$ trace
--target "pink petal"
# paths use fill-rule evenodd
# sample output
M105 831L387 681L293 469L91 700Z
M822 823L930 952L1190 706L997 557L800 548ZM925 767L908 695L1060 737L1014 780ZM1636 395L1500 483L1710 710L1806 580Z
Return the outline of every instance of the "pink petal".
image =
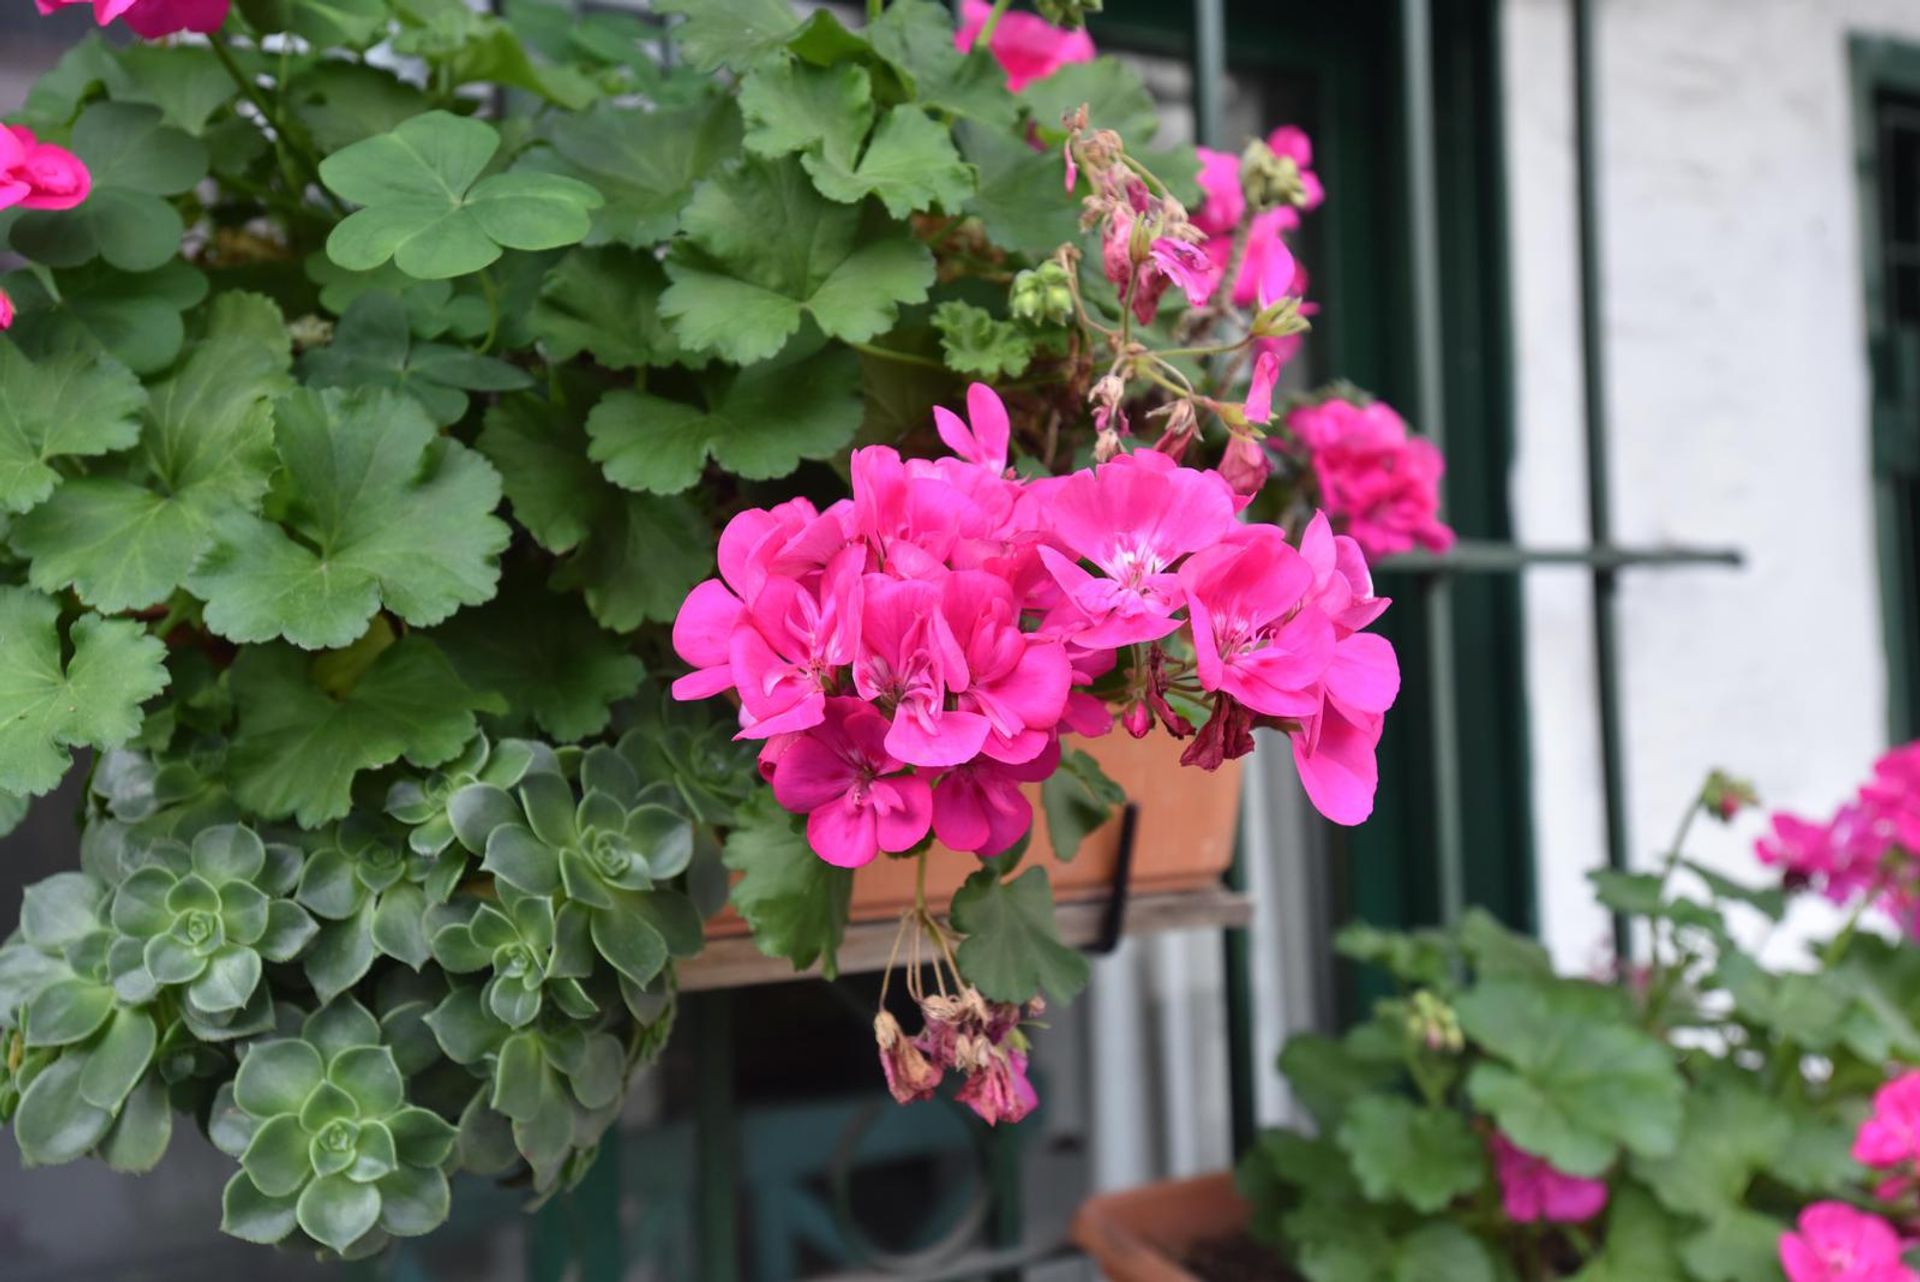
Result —
M807 832L810 846L819 857L833 865L846 868L857 868L871 862L880 851L876 817L871 808L841 797L814 810L808 815Z

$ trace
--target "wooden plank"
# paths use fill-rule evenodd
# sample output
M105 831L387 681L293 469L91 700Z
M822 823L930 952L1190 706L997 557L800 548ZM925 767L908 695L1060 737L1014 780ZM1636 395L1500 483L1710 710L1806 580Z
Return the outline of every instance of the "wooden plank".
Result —
M1130 935L1185 929L1244 927L1252 921L1252 903L1246 896L1218 887L1195 892L1141 896L1128 900L1123 933ZM709 940L701 954L678 967L679 985L684 992L742 987L817 977L817 968L798 973L787 960L762 956L750 935ZM841 974L875 973L887 965L897 931L897 921L858 923L849 927L839 952ZM1099 901L1061 905L1055 915L1063 941L1073 947L1086 947L1099 940L1108 904Z

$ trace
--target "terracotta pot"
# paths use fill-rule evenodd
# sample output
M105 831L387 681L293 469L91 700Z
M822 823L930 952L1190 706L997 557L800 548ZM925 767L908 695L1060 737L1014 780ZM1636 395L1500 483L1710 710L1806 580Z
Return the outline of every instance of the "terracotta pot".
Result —
M1205 1282L1180 1264L1199 1243L1232 1236L1245 1228L1250 1210L1237 1192L1231 1172L1222 1172L1201 1177L1164 1182L1088 1199L1077 1212L1070 1231L1074 1242L1090 1255L1108 1282Z
M1183 743L1158 733L1138 741L1118 731L1097 740L1069 743L1088 752L1125 791L1137 811L1130 879L1132 895L1162 894L1203 888L1216 883L1231 863L1242 779L1242 761L1230 761L1214 773L1178 765ZM1036 816L1034 837L1024 864L1047 867L1057 902L1103 899L1113 883L1120 854L1122 820L1119 814L1087 837L1072 862L1059 862L1048 839L1038 784L1026 788ZM914 902L915 861L882 857L855 874L851 914L853 922L892 920ZM943 904L977 866L976 858L937 846L928 864L927 891L930 903ZM712 937L744 934L747 927L728 906L707 925Z

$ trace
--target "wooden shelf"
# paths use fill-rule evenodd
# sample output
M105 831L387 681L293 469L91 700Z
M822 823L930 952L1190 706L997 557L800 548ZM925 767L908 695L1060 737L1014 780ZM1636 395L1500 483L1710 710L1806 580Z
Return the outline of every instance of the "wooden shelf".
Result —
M1252 919L1252 905L1247 896L1218 887L1192 892L1139 896L1128 899L1122 933L1132 935L1184 929L1246 927ZM787 960L763 956L750 936L710 939L701 954L678 967L679 987L684 991L716 990L818 977L816 968L797 972ZM838 956L842 975L876 972L884 968L893 946L898 923L892 920L849 925ZM1104 900L1060 905L1055 914L1061 937L1070 946L1087 947L1100 939L1109 905Z

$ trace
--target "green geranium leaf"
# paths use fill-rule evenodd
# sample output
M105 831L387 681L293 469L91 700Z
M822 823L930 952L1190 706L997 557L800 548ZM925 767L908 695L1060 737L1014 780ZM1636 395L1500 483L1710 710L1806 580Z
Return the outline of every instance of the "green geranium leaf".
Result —
M569 552L585 540L613 492L587 455L588 441L581 427L560 408L534 396L511 396L489 409L476 445L500 472L515 517L544 549L556 553Z
M726 95L686 107L643 112L604 104L588 112L555 117L545 127L553 151L550 159L532 153L526 164L545 164L587 183L603 195L605 203L593 212L588 245L622 244L644 249L673 235L696 185L739 149L741 118L731 97Z
M709 71L724 65L743 71L761 55L783 44L799 30L802 21L787 0L659 0L656 12L682 15L684 20L673 32L676 46L698 70Z
M1391 1282L1497 1282L1500 1276L1483 1243L1465 1228L1457 1224L1441 1222L1428 1224L1414 1230L1399 1245Z
M1056 1001L1067 1001L1086 984L1090 970L1084 956L1060 943L1054 918L1054 903L1046 872L1036 867L1004 882L992 867L974 873L954 895L951 920L965 936L956 955L963 976L991 1000L1024 1004L1042 989Z
M370 137L391 131L428 108L425 94L385 70L362 63L327 60L297 74L288 80L288 96L295 114L319 148L327 152L336 152Z
M846 445L861 423L860 378L857 357L843 349L828 349L799 362L768 362L737 370L723 369L704 380L705 408L637 391L613 393L603 399L588 418L589 455L603 466L609 479L624 488L662 494L677 493L695 486L710 458L726 471L753 481L788 476L802 460L828 457Z
M361 771L385 765L403 756L417 765L432 766L453 758L476 733L475 711L503 706L469 689L439 649L424 638L410 635L384 650L348 692L338 698L314 682L309 658L285 645L245 648L230 673L239 723L229 757L235 797L251 811L269 818L292 817L309 829L348 813L354 777Z
M83 600L102 610L140 609L162 602L178 588L211 541L215 522L253 510L266 490L273 463L271 399L289 386L290 345L277 307L258 295L231 292L214 303L207 332L178 373L152 389L140 438L141 479L107 473L71 480L15 526L14 546L31 560L32 583L49 591L71 586Z
M609 487L609 496L599 503L588 537L575 553L559 567L552 582L556 588L581 590L592 613L601 625L616 632L629 631L647 622L670 622L690 589L712 571L713 539L707 515L684 498L615 492Z
M852 151L838 151L830 147L804 155L802 162L821 193L836 201L855 203L870 195L878 199L896 219L937 206L956 213L974 191L977 176L957 152L948 129L917 106L903 105L889 109L856 161Z
M432 110L392 130L339 151L320 162L321 179L338 195L364 207L336 226L328 241L328 255L342 267L366 271L391 259L407 274L426 280L477 272L497 259L503 249L540 250L576 243L587 235L591 211L602 202L598 192L581 182L550 174L511 172L480 178L499 146L499 134L485 122Z
M1362 1097L1349 1109L1337 1136L1367 1197L1379 1203L1398 1198L1421 1213L1432 1214L1480 1186L1487 1174L1483 1145L1457 1111L1422 1107L1401 1096L1379 1094Z
M574 742L602 732L611 721L611 704L634 693L646 672L641 661L594 621L578 597L553 593L523 578L509 579L500 596L485 606L463 612L432 633L464 680L474 689L500 693L508 710L489 724L499 733L520 733L536 725L557 743Z
M1499 980L1485 983L1458 999L1457 1010L1464 1032L1497 1059L1477 1065L1466 1081L1469 1094L1522 1149L1541 1155L1562 1171L1589 1178L1604 1173L1623 1144L1639 1157L1658 1158L1673 1153L1681 1122L1684 1087L1668 1049L1653 1037L1627 1025L1597 1017L1586 985Z
M1629 1185L1611 1198L1601 1253L1589 1264L1574 1275L1569 1282L1693 1282L1678 1258L1676 1224L1645 1191Z
M587 351L600 364L612 370L669 364L682 359L677 343L659 315L658 302L668 283L663 268L650 254L615 246L570 251L546 278L530 324L551 361L566 362Z
M1017 376L1031 363L1034 351L1033 339L1026 331L1011 321L997 319L984 309L959 301L949 301L935 307L932 317L934 327L939 331L947 365L957 371L991 379Z
M1046 819L1048 836L1058 859L1071 862L1088 835L1111 819L1116 808L1126 803L1126 792L1107 776L1093 757L1077 748L1062 753L1059 769L1042 786L1042 806Z
M741 167L708 180L697 189L682 221L688 240L666 264L674 283L661 298L661 308L684 347L716 352L734 363L749 364L776 354L809 316L829 336L857 341L870 338L893 324L899 304L923 302L934 279L934 260L925 246L905 235L861 236L861 211L825 200L794 158L769 162L749 158Z
M148 104L160 110L164 123L192 135L203 135L212 116L233 101L233 88L212 51L204 46L139 43L113 50L111 64L105 69L111 97L115 102Z
M71 747L113 748L130 740L141 724L140 704L167 686L163 644L138 623L83 613L66 632L72 657L63 660L58 605L40 593L21 587L0 587L0 788L16 794L41 795L56 786L68 767Z
M725 866L740 875L731 892L731 902L751 928L757 945L767 955L788 958L798 970L820 962L822 973L831 979L837 972L836 951L849 919L852 873L822 861L808 846L801 820L781 809L767 790L759 790L750 796L729 832L724 849Z
M76 350L109 355L140 375L157 373L173 363L185 340L183 312L202 301L209 286L203 273L177 259L151 272L127 273L98 262L69 271L54 271L52 291L32 272L17 271L0 278L0 287L11 296L22 319L16 331L24 345L30 337L34 355Z
M955 48L953 14L949 7L934 0L892 0L865 31L876 52L914 79L919 104L937 111L978 121L1006 133L1013 131L1019 103L1007 89L1005 73L984 48L964 55Z
M493 595L498 575L497 555L508 543L509 529L491 514L500 497L500 477L483 459L457 442L441 437L418 404L389 392L300 392L280 401L275 435L282 464L273 493L285 511L286 530L255 517L225 521L189 583L207 601L206 622L212 630L235 641L256 642L282 637L308 649L343 646L357 638L382 604L415 625L428 626Z
M1705 1082L1686 1095L1683 1128L1671 1154L1659 1159L1635 1159L1633 1171L1670 1211L1718 1220L1739 1205L1754 1174L1777 1164L1792 1137L1793 1121L1777 1102L1736 1079Z
M56 269L76 267L98 256L124 271L142 272L156 269L177 255L184 227L181 217L164 198L187 191L207 173L208 153L203 142L165 124L158 108L122 102L100 102L87 107L74 126L71 148L87 164L94 186L86 201L72 210L31 212L22 217L10 233L15 249Z
M466 415L469 391L517 391L533 385L530 374L516 366L454 345L413 341L406 306L396 294L372 290L355 299L338 322L331 344L308 351L301 363L309 387L388 388L403 392L419 402L438 426L451 425Z
M746 129L743 141L748 150L767 159L795 152L831 155L844 164L854 158L873 121L872 84L866 69L848 62L819 68L785 56L766 60L742 81L739 102Z
M1160 113L1137 68L1115 56L1103 56L1087 62L1068 64L1026 86L1018 97L1026 105L1034 121L1047 136L1056 140L1062 135L1061 119L1084 105L1088 108L1089 128L1115 130L1134 147L1143 148L1152 143L1159 129Z
M965 211L978 216L994 244L1041 259L1064 243L1078 240L1079 203L1071 191L1064 190L1062 162L1054 150L1036 151L1010 133L969 124L960 131L964 157L976 167L978 186Z
M1779 1276L1779 1241L1793 1226L1769 1215L1743 1208L1722 1211L1708 1222L1708 1226L1681 1243L1679 1255L1689 1275L1700 1282L1749 1282L1753 1279Z
M80 1090L85 1061L79 1056L61 1056L39 1073L22 1095L12 1123L14 1138L25 1166L55 1165L76 1160L94 1147L106 1133L113 1120L111 1111L87 1103Z

